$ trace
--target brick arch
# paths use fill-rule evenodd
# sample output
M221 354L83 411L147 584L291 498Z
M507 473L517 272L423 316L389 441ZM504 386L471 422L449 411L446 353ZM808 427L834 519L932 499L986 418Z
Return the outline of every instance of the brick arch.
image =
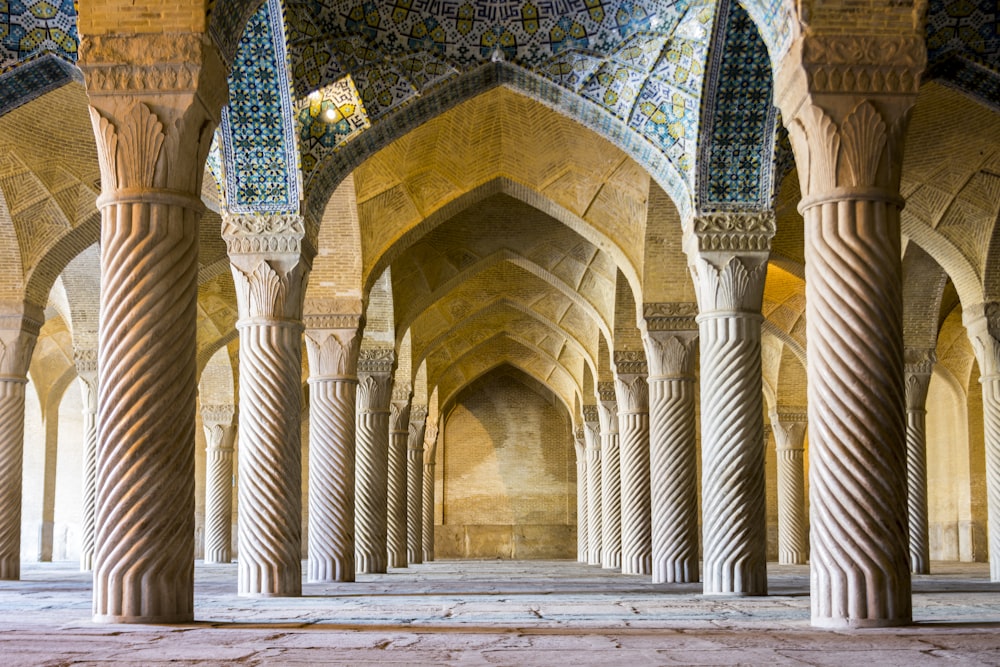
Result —
M412 245L459 213L495 194L503 193L539 210L560 222L578 234L593 245L608 253L625 276L635 293L642 294L642 285L637 267L615 240L602 233L591 224L544 196L528 185L501 176L492 179L466 192L424 216L420 222L404 232L372 262L372 268L366 272L364 292L367 293L374 278Z
M948 280L948 275L936 261L916 243L909 243L903 256L903 314L904 344L906 348L932 350L936 348L943 290Z
M38 262L25 276L25 300L34 304L45 304L50 290L56 279L73 259L100 239L100 213L95 210L91 216L55 240L42 254Z
M199 400L201 405L236 405L236 393L233 367L225 344L213 345L215 349L202 369L198 381Z

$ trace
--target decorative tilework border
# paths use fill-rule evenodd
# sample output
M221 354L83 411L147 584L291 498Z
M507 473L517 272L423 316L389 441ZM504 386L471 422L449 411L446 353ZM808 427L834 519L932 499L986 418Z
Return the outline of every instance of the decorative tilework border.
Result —
M5 114L55 89L74 81L83 85L83 76L78 68L53 54L45 54L27 61L0 76L0 115Z
M261 20L267 27L267 43L256 43L244 38L241 42L242 55L247 55L246 72L239 71L241 62L239 53L230 76L230 105L223 109L221 128L222 150L227 178L226 202L231 212L281 212L298 210L300 198L297 146L280 0L267 0L253 20ZM278 109L261 108L254 112L253 93L243 81L255 78L252 69L270 69L276 75L273 92L278 101ZM263 156L265 161L255 160L251 153L267 143L280 145L281 155L269 154ZM277 114L276 126L264 127L251 117L255 114L262 117L271 114ZM247 126L238 124L234 107L239 109L239 114L251 113ZM250 100L249 110L242 108ZM253 183L242 181L252 179Z

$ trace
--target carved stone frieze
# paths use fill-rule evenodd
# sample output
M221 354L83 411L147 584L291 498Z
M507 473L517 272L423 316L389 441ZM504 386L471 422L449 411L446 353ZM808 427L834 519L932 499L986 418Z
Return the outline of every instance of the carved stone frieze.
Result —
M386 347L378 347L380 348L362 349L359 356L358 367L359 373L392 373L394 369L396 357L392 348Z
M698 251L727 251L734 252L757 251L769 251L771 242L776 230L774 211L761 211L759 212L721 212L705 213L694 218L691 228L697 241Z
M647 331L679 331L692 330L697 331L698 327L695 319L698 312L697 302L663 302L661 303L647 303L643 305L643 316L645 320Z
M597 399L601 402L613 402L616 400L615 393L615 386L613 381L607 381L597 383Z
M596 404L591 405L586 404L582 407L584 423L597 423L599 420L598 408Z
M646 357L643 350L629 350L625 351L619 350L613 353L615 369L617 375L645 375L648 371Z
M271 213L255 212L242 214L226 213L223 217L222 236L226 243L229 254L285 254L298 255L302 250L303 240L306 234L306 225L303 217L296 213Z
M232 425L236 412L235 406L231 404L218 404L214 405L201 405L201 413L202 423L207 427L210 425L215 425L228 426Z
M858 35L815 34L803 36L791 49L800 48L802 62L808 75L811 89L818 92L899 93L916 93L920 83L920 76L926 65L926 50L924 41L919 35Z
M74 348L74 363L77 369L78 374L97 373L98 367L98 350L91 348L82 349L80 348Z

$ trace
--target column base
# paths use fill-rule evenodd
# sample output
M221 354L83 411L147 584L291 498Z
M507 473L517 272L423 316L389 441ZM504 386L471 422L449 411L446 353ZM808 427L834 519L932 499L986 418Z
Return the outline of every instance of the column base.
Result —
M898 619L866 619L822 618L811 618L811 626L826 629L862 629L877 628L898 627L912 625L912 618Z
M99 624L181 624L194 622L194 616L193 612L172 615L156 616L128 616L114 615L94 614L92 617L93 622Z

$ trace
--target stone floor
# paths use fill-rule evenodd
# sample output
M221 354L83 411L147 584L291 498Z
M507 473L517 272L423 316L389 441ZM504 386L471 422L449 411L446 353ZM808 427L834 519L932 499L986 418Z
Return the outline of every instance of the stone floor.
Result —
M196 565L196 622L180 626L96 625L90 621L90 578L71 563L24 564L21 582L0 582L0 666L29 665L436 665L582 666L589 665L849 665L918 667L925 664L1000 665L1000 584L991 584L984 564L934 563L935 575L914 578L914 625L904 628L847 632L820 631L809 626L808 569L803 566L769 566L770 596L759 598L703 597L699 585L653 585L644 577L626 576L570 562L440 561L382 575L365 575L356 584L305 585L302 599L245 599L235 596L236 565Z

